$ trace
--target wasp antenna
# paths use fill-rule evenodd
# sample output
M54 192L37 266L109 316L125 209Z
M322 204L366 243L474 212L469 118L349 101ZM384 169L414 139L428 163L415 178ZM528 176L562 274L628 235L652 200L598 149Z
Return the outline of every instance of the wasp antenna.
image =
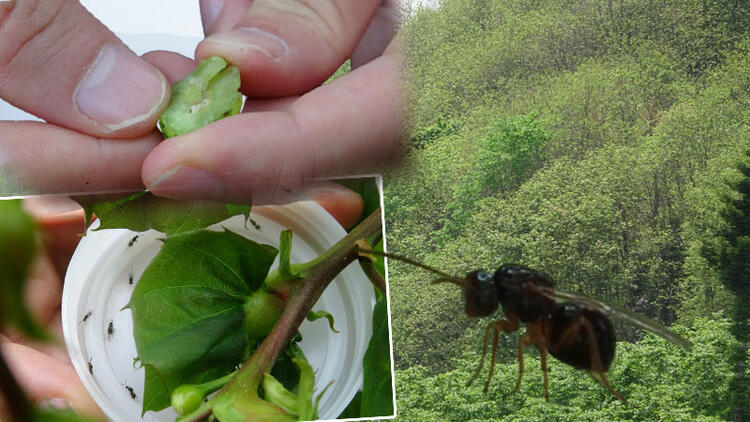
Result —
M466 282L466 279L457 277L442 277L432 281L430 284L448 283L452 283L463 287Z
M357 252L363 255L370 254L398 260L412 265L437 274L441 276L441 279L436 280L435 282L440 282L440 280L456 282L452 280L460 280L462 279L443 272L434 268L418 262L406 257L399 255L364 248L357 246Z

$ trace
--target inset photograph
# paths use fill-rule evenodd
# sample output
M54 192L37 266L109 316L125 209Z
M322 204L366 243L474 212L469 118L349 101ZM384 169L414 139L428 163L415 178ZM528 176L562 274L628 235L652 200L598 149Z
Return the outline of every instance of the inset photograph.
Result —
M749 329L748 218L750 131L750 9L745 1L576 1L438 0L412 3L401 26L406 48L407 91L412 129L408 146L409 166L384 174L388 251L401 259L389 259L399 421L575 421L746 420L750 413L747 378Z

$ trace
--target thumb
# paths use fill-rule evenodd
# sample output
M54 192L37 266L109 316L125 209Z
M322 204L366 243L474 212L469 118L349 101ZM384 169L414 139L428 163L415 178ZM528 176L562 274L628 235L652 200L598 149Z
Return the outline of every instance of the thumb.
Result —
M212 34L200 43L196 51L196 59L200 60L213 55L221 56L240 68L243 94L253 97L276 97L302 94L323 83L352 53L368 26L382 0L318 0L314 1L292 0L254 0L248 8L246 0L200 0L204 14L204 24L207 34ZM236 12L242 7L246 7L244 14Z
M12 104L49 122L95 136L120 137L133 137L142 135L152 130L160 112L167 104L169 93L167 82L162 74L131 51L108 29L75 0L16 0L0 2L0 96Z

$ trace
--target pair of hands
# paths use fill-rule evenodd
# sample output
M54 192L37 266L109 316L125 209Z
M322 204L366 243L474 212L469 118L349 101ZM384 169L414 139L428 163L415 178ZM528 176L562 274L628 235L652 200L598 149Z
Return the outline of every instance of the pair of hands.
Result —
M18 0L0 2L0 97L48 122L0 122L0 179L6 183L1 194L133 190L149 188L153 194L180 199L196 198L238 202L277 202L287 190L302 192L324 206L344 226L357 220L362 209L361 198L349 190L310 179L368 171L369 166L391 158L399 150L402 127L401 51L394 38L397 12L396 2L375 0L323 0L312 2L289 0L200 0L205 38L196 49L197 61L217 54L241 68L242 92L249 97L242 114L216 122L197 131L163 141L154 125L169 99L169 86L189 73L197 63L176 53L157 51L138 57L75 0ZM81 385L62 348L25 344L20 338L2 339L0 348L25 390L35 401L60 398L85 414L102 416ZM81 211L64 212L32 201L29 206L40 221L49 250L38 259L29 282L28 300L35 314L59 334L60 274L77 242L82 220ZM330 84L320 86L348 56L352 58L352 72Z

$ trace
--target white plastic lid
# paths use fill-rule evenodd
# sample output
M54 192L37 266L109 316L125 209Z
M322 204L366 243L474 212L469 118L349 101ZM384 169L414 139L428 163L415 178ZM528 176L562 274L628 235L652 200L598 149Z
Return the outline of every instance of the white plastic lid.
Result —
M134 368L134 359L137 355L132 330L131 310L120 310L128 301L138 279L160 248L164 235L152 230L141 234L122 229L95 231L89 229L73 255L65 279L62 303L63 332L69 355L79 377L92 397L110 419L116 421L173 421L177 415L170 408L157 412L148 412L141 418L142 399L144 388L144 368ZM329 382L335 381L320 400L319 415L320 419L334 419L342 412L362 385L362 362L371 334L371 313L375 300L372 285L355 263L341 272L322 295L314 308L325 310L334 315L337 333L331 332L326 319L303 323L300 329L303 339L300 344L315 372L316 391L320 392ZM294 263L306 262L316 257L346 235L344 230L318 203L304 201L282 206L253 207L251 215L258 228L251 225L246 229L243 216L235 216L211 228L224 227L258 242L278 247L281 230L291 228L294 234L290 260ZM112 333L108 333L110 322L113 328Z

